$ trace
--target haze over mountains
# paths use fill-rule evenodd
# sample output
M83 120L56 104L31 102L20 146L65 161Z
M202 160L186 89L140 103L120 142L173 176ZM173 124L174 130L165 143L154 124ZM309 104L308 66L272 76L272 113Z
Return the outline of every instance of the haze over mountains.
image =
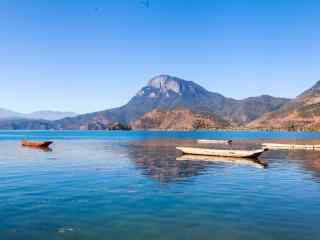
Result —
M0 120L3 119L18 119L16 118L23 119L35 119L50 120L52 121L62 119L68 117L74 117L78 115L78 114L71 112L50 111L38 111L30 113L20 113L9 110L8 109L0 108Z
M136 95L132 97L128 103L123 106L107 110L59 119L37 118L43 120L32 120L24 118L0 121L0 129L59 129L74 130L78 129L101 130L108 129L109 126L115 123L120 123L126 125L130 125L135 129L177 129L181 130L204 129L256 128L265 128L269 129L273 128L288 129L288 121L294 120L298 122L297 126L301 126L306 120L311 126L318 115L320 104L320 82L293 100L265 95L238 100L226 97L218 93L209 91L194 82L185 80L168 75L160 75L151 79ZM276 119L276 124L271 120Z

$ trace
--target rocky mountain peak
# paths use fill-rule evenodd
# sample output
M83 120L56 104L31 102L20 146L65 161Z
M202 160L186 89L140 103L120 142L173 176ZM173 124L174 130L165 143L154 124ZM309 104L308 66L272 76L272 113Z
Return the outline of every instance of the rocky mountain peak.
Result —
M172 91L178 94L182 93L181 92L181 82L184 81L178 78L167 75L159 75L153 78L148 82L148 86L152 88L158 89L162 92L165 93L169 91Z
M301 94L300 97L305 97L303 96L311 95L317 92L320 92L320 80L316 82L312 87Z
M314 86L311 88L314 89L320 90L320 80L318 80Z

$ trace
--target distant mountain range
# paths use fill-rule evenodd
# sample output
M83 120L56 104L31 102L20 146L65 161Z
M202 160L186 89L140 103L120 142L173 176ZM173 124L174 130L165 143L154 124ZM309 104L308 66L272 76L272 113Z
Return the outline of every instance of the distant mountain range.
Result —
M4 120L0 121L0 129L63 129L70 130L77 129L102 130L113 124L118 123L125 125L130 125L135 129L213 129L222 128L226 129L235 128L275 128L288 129L288 127L300 127L304 120L309 121L311 127L316 127L313 122L320 104L320 82L313 87L294 99L279 98L265 95L238 100L226 97L218 93L209 91L194 82L185 80L167 75L160 75L151 79L128 103L121 107L92 113L75 116L69 116L65 118L56 120L41 117L36 120L23 118L11 120ZM290 113L290 124L284 121L284 116L287 117ZM278 119L275 125L271 120ZM298 117L293 116L298 111ZM298 122L291 125L293 120Z
M26 114L24 113L20 113L9 110L2 108L0 108L0 120L7 119L36 119L47 120L52 121L62 119L68 117L74 117L78 115L78 114L71 112L48 111L38 111Z

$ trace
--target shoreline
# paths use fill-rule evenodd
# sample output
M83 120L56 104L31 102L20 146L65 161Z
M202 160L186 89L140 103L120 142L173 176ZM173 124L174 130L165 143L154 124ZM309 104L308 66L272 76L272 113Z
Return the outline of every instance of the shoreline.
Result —
M11 131L18 132L39 132L43 131L52 132L277 132L298 133L302 132L311 133L320 133L320 129L319 131L311 130L298 130L294 131L281 129L248 129L236 128L234 129L210 129L192 130L170 129L143 129L121 130L98 130L76 129L24 129L0 129L0 132L7 132Z

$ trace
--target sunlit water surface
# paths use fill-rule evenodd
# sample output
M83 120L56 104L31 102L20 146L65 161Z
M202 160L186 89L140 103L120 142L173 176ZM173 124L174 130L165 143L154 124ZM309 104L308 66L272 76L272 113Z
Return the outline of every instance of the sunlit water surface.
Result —
M243 239L250 240L263 239L295 240L308 239L313 240L320 239L320 152L306 151L269 151L260 158L270 163L266 169L253 164L236 164L216 161L212 162L185 160L175 160L180 155L175 149L176 145L192 146L196 145L195 138L235 138L234 148L254 148L256 143L269 140L317 143L318 133L224 132L107 132L0 132L0 240L49 240L76 239L80 240L107 239L151 240L156 239ZM51 152L21 147L18 141L23 138L55 140Z

